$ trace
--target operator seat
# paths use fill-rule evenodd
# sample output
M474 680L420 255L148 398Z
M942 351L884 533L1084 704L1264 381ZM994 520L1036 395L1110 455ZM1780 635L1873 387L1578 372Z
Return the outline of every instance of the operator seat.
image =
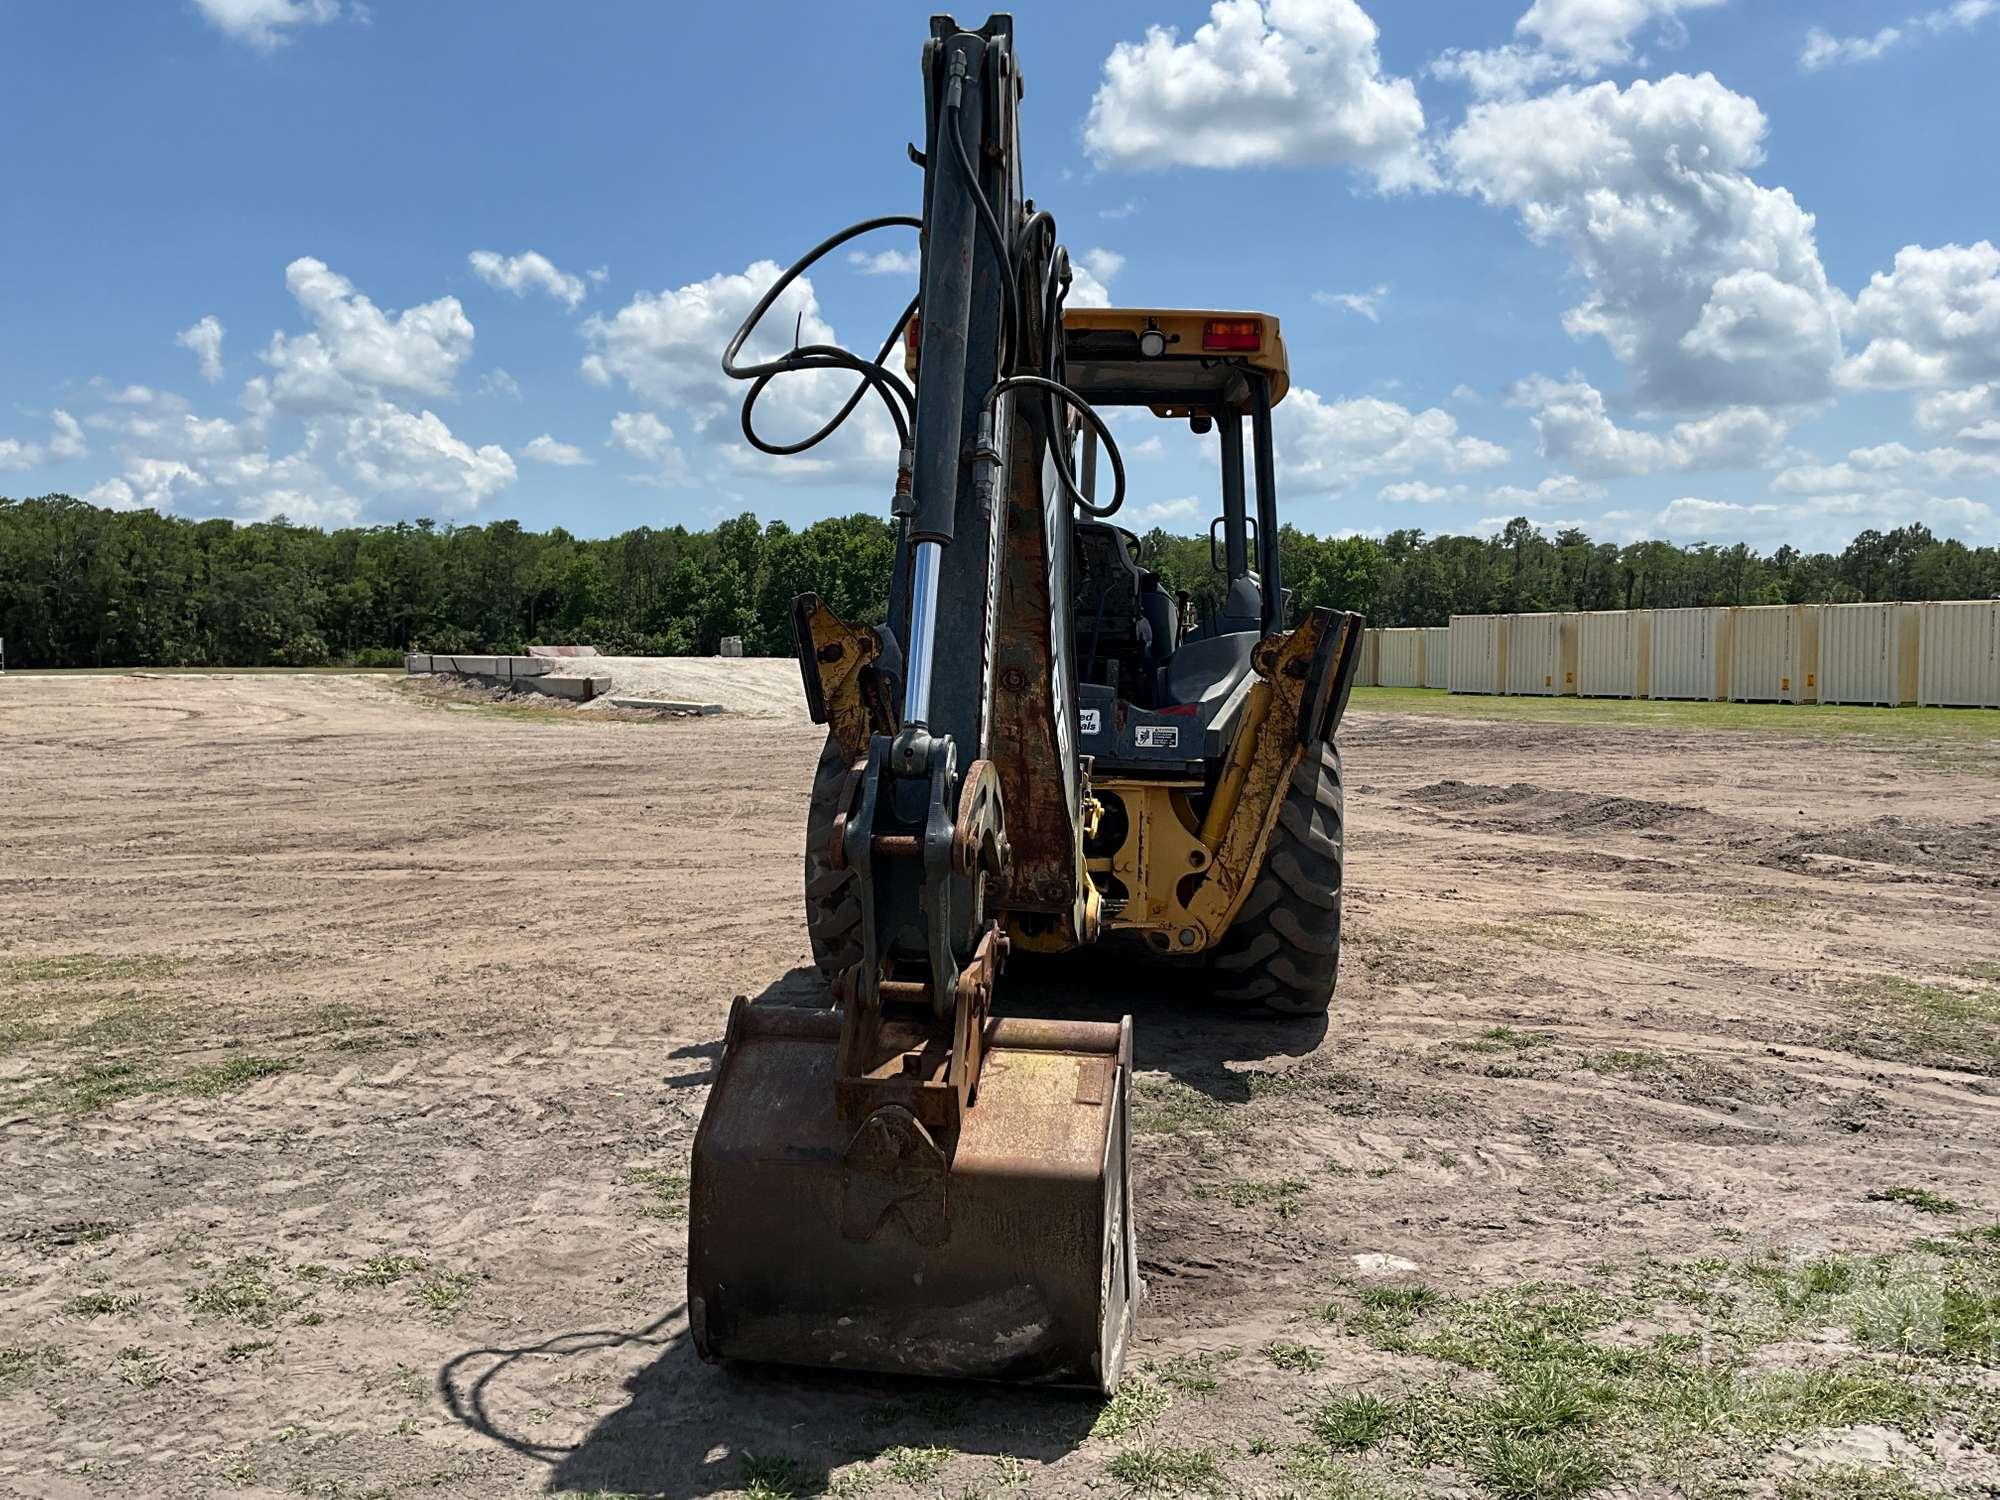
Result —
M1138 539L1135 534L1106 522L1078 520L1073 528L1076 557L1073 592L1075 638L1086 677L1108 659L1119 661L1122 688L1137 701L1150 705L1156 680L1173 653L1179 634L1179 610L1155 573L1138 563Z

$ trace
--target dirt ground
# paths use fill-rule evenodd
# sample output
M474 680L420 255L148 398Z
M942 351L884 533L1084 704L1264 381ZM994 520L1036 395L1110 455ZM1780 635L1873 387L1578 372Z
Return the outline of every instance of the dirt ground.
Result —
M333 676L0 679L0 1493L34 1496L1026 1493L1919 1495L2000 1493L1993 1224L2000 1193L2000 744L1679 732L1353 710L1344 733L1350 823L1343 979L1330 1026L1243 1016L1120 966L1013 972L1013 1006L1137 1018L1139 1239L1149 1295L1119 1400L700 1364L684 1340L684 1164L730 999L814 995L797 889L799 840L817 733L791 715L640 723L427 701L394 680Z

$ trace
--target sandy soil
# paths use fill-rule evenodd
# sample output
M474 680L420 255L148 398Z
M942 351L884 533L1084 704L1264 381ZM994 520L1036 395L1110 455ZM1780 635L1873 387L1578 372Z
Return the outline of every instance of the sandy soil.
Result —
M1378 1282L1463 1297L1535 1281L1629 1289L1671 1268L1833 1251L1886 1252L2000 1209L2000 1038L1975 1018L1923 1009L1881 976L1953 987L2000 975L2000 749L1740 734L1685 735L1356 712L1345 734L1351 819L1345 962L1336 1017L1323 1029L1241 1016L1120 968L1018 971L1011 1003L1138 1019L1140 1249L1151 1288L1132 1365L1158 1399L1126 1435L1091 1436L1097 1404L1078 1397L702 1366L686 1348L678 1182L730 998L814 994L797 894L798 842L817 735L790 715L633 723L438 704L383 679L6 677L0 707L0 1492L25 1495L732 1493L782 1459L841 1493L1120 1493L1106 1466L1136 1440L1220 1453L1228 1490L1335 1494L1288 1460L1318 1403L1355 1388L1390 1392L1430 1365L1319 1315ZM1745 1472L1770 1482L1828 1455L1901 1453L1940 1484L1992 1483L1991 1455L1946 1428L1906 1438L1861 1427L1756 1447ZM1916 1186L1966 1205L1946 1220L1869 1194ZM1802 1334L1797 1360L1842 1357L1841 1333ZM1473 1493L1446 1468L1423 1491Z

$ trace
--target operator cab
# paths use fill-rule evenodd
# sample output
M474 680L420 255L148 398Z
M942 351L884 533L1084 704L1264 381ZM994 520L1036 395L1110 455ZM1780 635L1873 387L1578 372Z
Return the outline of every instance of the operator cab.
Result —
M1196 619L1188 595L1172 595L1141 555L1140 538L1110 518L1077 517L1068 577L1083 751L1103 770L1198 776L1225 752L1247 697L1252 649L1261 638L1281 628L1284 600L1277 555L1278 530L1270 412L1290 386L1288 366L1277 319L1264 313L1095 308L1064 311L1066 383L1095 407L1144 407L1160 418L1186 420L1197 434L1217 433L1221 467L1220 510L1210 525L1211 560L1224 583L1214 618ZM1096 435L1084 429L1077 472L1087 501L1096 494ZM1250 427L1250 474L1246 477L1245 420Z

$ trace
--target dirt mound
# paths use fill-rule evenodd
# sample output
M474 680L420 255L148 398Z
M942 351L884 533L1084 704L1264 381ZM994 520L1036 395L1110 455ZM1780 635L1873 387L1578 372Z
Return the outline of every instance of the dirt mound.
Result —
M1545 788L1521 781L1502 787L1443 780L1405 793L1409 801L1446 813L1505 811L1506 818L1481 819L1511 831L1543 831L1574 835L1610 829L1647 830L1702 814L1702 809L1680 804Z
M1964 824L1913 821L1886 814L1865 823L1805 831L1763 841L1767 851L1760 862L1766 865L1794 869L1831 864L1853 871L1867 865L1869 876L1899 880L1920 879L1928 874L1969 875L1981 887L2000 888L2000 820L1987 818Z

